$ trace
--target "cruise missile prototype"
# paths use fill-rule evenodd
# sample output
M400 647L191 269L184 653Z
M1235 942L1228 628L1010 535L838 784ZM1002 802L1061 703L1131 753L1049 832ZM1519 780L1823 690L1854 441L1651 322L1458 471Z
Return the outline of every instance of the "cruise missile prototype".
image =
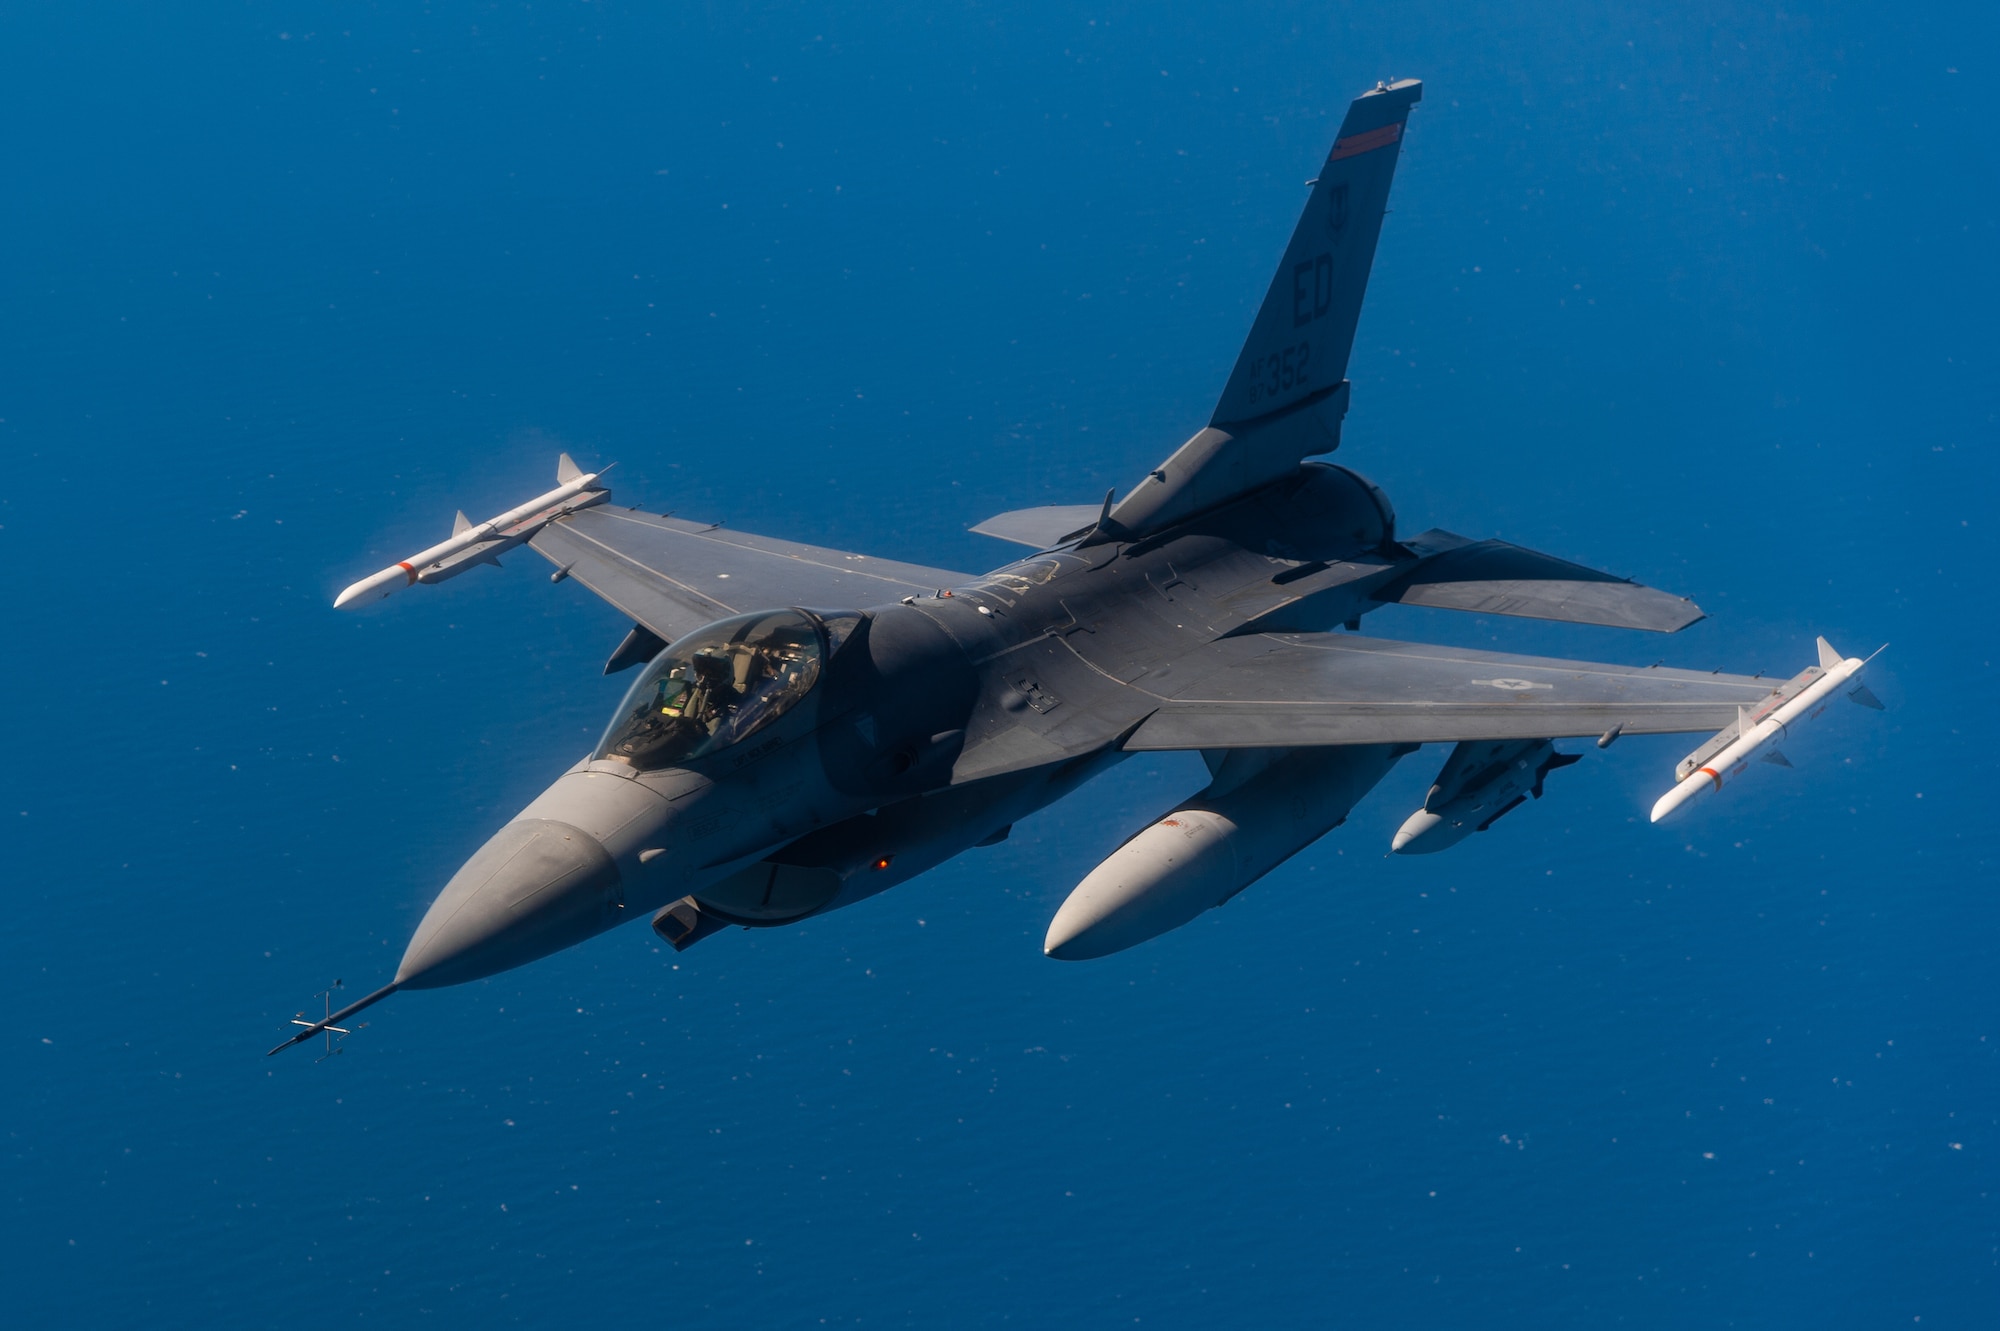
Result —
M1325 456L1344 447L1349 355L1420 83L1379 83L1349 104L1210 417L1119 497L1000 513L972 530L1028 548L983 575L805 544L614 503L602 475L560 458L555 488L476 526L461 515L450 538L340 590L335 606L365 614L392 591L445 582L512 549L532 550L607 605L605 673L636 672L599 740L582 754L550 723L548 789L496 828L439 890L387 983L339 1012L299 1013L290 1044L348 1033L346 1018L395 992L471 982L550 956L635 919L678 952L737 929L785 927L862 904L957 856L976 852L1137 752L1201 752L1212 779L1087 871L1056 852L1044 889L1074 888L1053 912L1043 950L1062 960L1104 957L1153 940L1224 902L1339 825L1402 755L1424 745L1455 745L1420 813L1405 822L1394 847L1407 855L1449 846L1541 791L1561 739L1723 731L1690 758L1656 817L1733 774L1861 669L1823 645L1821 665L1782 685L1761 674L1575 661L1362 635L1365 618L1454 611L1675 634L1704 617L1688 599L1546 553L1433 528L1406 535L1383 489Z

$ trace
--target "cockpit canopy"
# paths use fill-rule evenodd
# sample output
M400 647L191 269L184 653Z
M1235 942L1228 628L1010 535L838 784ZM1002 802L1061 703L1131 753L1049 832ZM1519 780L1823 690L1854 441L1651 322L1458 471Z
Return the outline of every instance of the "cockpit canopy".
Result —
M821 625L800 610L777 610L723 620L682 637L660 654L634 684L593 757L623 760L644 771L676 765L728 747L771 723L802 701L817 682L827 647Z

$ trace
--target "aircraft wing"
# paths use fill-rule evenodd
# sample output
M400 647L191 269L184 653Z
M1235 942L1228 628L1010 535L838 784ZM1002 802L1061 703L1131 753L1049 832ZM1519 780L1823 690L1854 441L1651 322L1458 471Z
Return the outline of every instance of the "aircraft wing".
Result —
M1616 727L1627 733L1713 732L1736 722L1739 707L1754 708L1777 691L1783 680L1655 667L1639 668L1380 640L1340 632L1226 637L1131 684L1160 698L1160 704L1122 745L1131 751L1600 736Z
M600 505L566 515L541 528L528 543L547 559L624 614L667 641L717 619L765 607L863 608L970 581L964 574L734 531L715 525L658 516L634 509Z

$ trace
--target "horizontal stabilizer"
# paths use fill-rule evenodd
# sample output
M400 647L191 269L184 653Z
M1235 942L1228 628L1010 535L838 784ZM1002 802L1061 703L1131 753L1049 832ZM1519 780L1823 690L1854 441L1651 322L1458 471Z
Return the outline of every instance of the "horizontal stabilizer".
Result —
M1705 613L1692 601L1552 556L1497 540L1472 542L1451 533L1433 530L1408 543L1427 557L1410 573L1384 586L1374 597L1382 602L1671 633L1703 619Z
M1100 516L1100 506L1095 504L1054 505L1008 511L991 517L971 528L971 532L1040 549L1048 549L1091 529Z

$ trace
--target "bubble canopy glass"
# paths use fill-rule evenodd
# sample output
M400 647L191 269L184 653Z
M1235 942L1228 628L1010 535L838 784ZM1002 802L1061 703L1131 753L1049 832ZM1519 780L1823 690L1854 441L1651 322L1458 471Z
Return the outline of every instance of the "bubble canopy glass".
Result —
M727 748L775 720L803 700L818 679L826 647L816 620L796 609L755 613L721 621L684 636L656 657L627 694L593 758L625 760L643 771L675 765Z

